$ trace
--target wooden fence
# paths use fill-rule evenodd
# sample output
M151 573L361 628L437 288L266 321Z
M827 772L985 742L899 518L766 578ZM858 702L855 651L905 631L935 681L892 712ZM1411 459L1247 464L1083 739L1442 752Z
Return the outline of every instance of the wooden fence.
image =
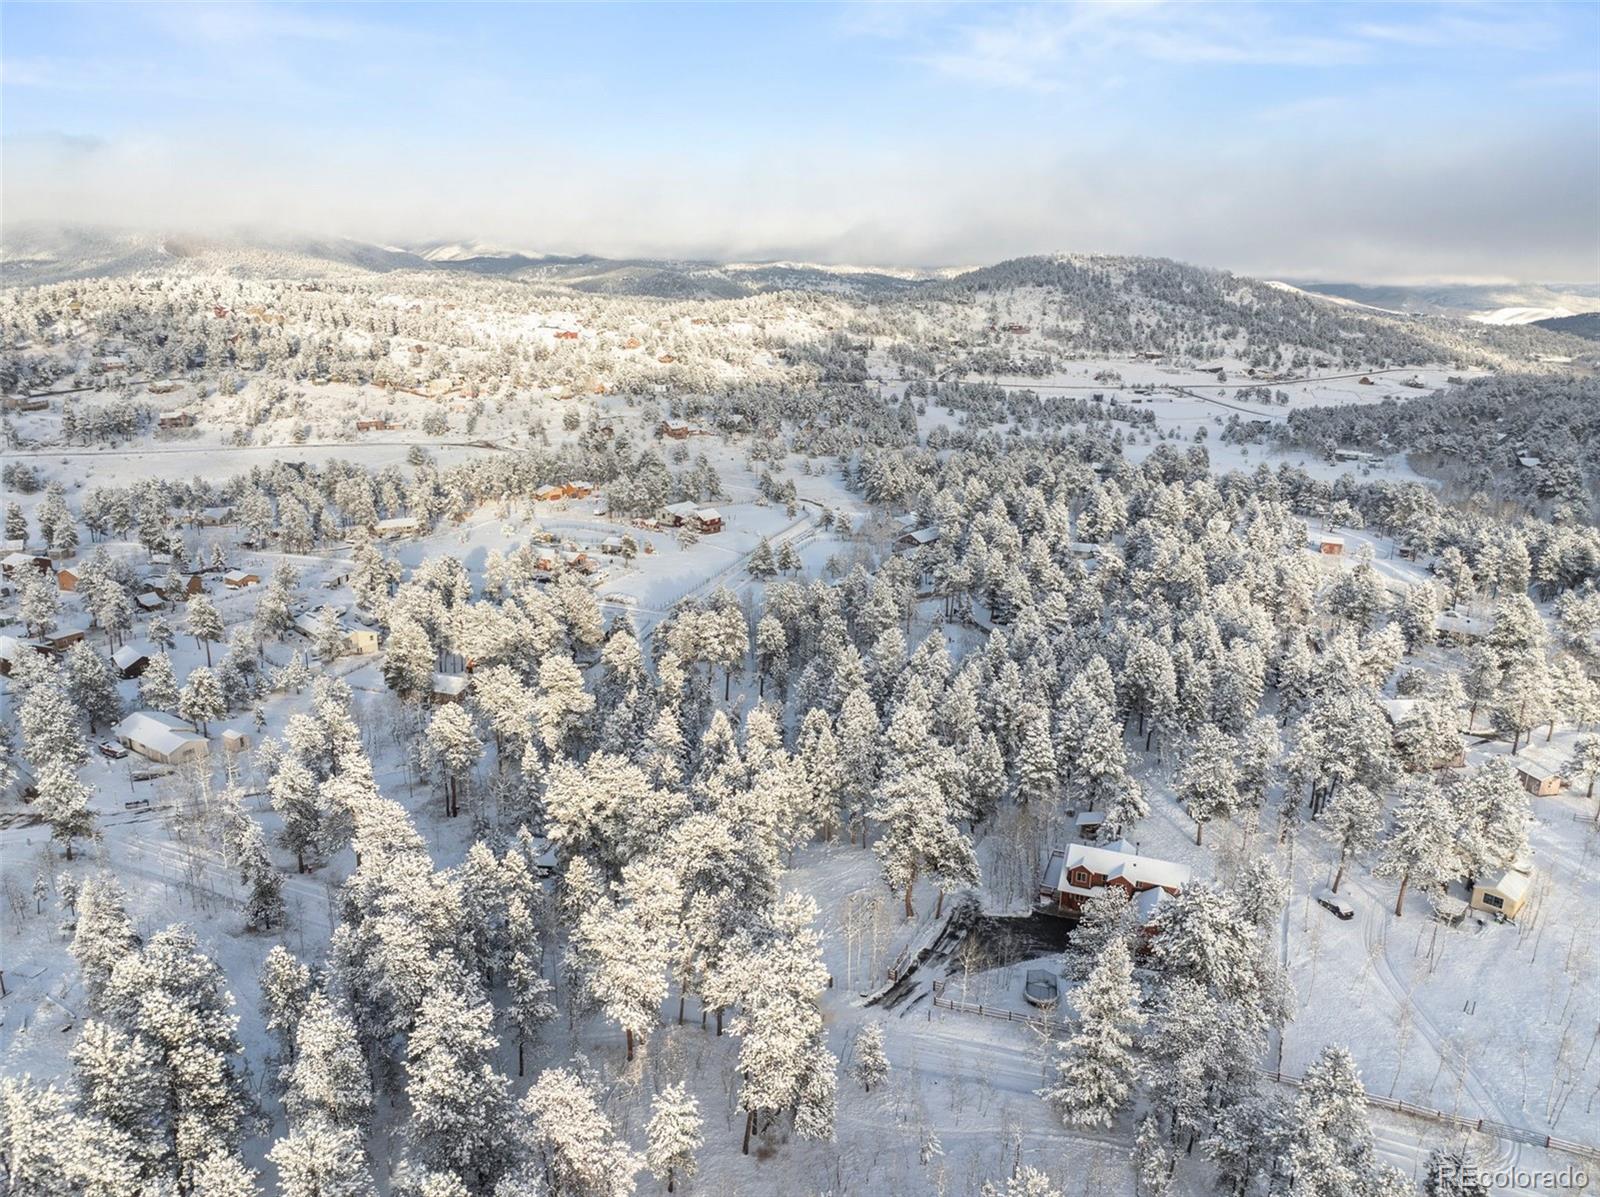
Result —
M1400 1100L1368 1093L1365 1100L1368 1105L1427 1119L1509 1140L1567 1153L1588 1159L1600 1161L1600 1147L1561 1138L1485 1118L1471 1118ZM1275 1082L1298 1088L1302 1085L1302 1078L1272 1070L1261 1069L1260 1075Z
M1562 1138L1485 1118L1472 1118L1396 1099L1368 1093L1365 1099L1367 1105L1426 1119L1508 1140L1557 1151L1589 1160L1600 1161L1600 1147ZM930 1020L933 1007L1029 1026L1047 1035L1057 1035L1073 1030L1074 1024L1069 1020L1055 1020L945 997L946 982L935 980L932 985ZM1296 1088L1301 1087L1303 1078L1275 1070L1259 1069L1259 1074L1266 1079Z
M1007 1022L1028 1025L1046 1034L1056 1035L1073 1028L1070 1023L1004 1009L1000 1009L944 997L945 982L935 980L933 984L930 1017L933 1007L981 1016Z

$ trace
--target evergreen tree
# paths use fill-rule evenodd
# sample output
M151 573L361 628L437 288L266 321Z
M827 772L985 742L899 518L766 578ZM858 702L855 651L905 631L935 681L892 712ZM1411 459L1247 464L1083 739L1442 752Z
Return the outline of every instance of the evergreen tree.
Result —
M179 700L178 684L170 657L163 653L152 656L138 683L140 702L144 708L169 713L176 713Z
M610 1121L600 1107L592 1088L578 1073L565 1067L541 1072L519 1105L524 1137L533 1156L541 1166L547 1187L552 1194L581 1194L585 1197L626 1197L634 1192L634 1177L646 1163L618 1139Z
M288 1135L275 1143L266 1157L278 1168L280 1197L374 1197L376 1190L359 1133L349 1128L313 1121L293 1128Z
M464 994L447 986L424 996L417 1023L410 1035L407 1048L407 1094L412 1107L411 1126L419 1158L428 1166L449 1170L476 1185L498 1174L505 1167L503 1129L510 1112L507 1081L491 1063L497 1043L491 1029L494 1012L487 1002L473 1002Z
M35 807L38 814L51 828L51 839L61 844L67 861L74 859L73 840L90 836L94 824L93 815L89 808L90 789L78 779L74 766L58 760L48 760L39 771L36 780L37 796Z
M208 735L208 725L210 721L222 718L226 713L226 707L220 687L212 671L205 667L197 667L188 677L178 699L177 712L181 717L189 720L202 735Z
M1228 816L1238 802L1238 777L1235 762L1236 746L1232 738L1212 724L1205 724L1192 738L1188 756L1178 778L1178 793L1196 824L1195 843L1201 844L1204 826L1213 819Z
M1319 825L1322 835L1338 849L1338 865L1331 891L1337 893L1349 861L1376 846L1383 827L1383 810L1381 796L1360 783L1349 783L1338 792L1323 813Z
M1138 1065L1132 1053L1133 1029L1139 1024L1138 991L1132 979L1132 960L1125 941L1113 940L1107 944L1085 982L1070 994L1080 1019L1077 1032L1056 1050L1056 1083L1042 1093L1069 1126L1109 1126L1130 1099Z
M702 1120L698 1110L698 1103L682 1084L665 1087L653 1100L651 1117L648 1128L647 1165L654 1176L666 1182L667 1192L672 1193L679 1178L691 1179L696 1171L695 1154L703 1144Z
M1457 821L1448 801L1432 781L1406 782L1395 808L1389 833L1381 846L1375 875L1400 881L1394 915L1401 917L1407 887L1415 881L1432 887L1458 874L1461 863L1455 839Z
M122 717L122 706L115 679L104 658L81 641L71 647L65 657L65 676L68 695L89 720L91 733L97 730L99 725L114 723Z
M215 606L204 593L198 593L190 597L187 607L185 623L188 633L195 638L197 645L203 645L206 653L207 667L211 667L211 644L222 640L224 633L223 621Z
M865 1092L870 1093L872 1086L886 1080L891 1067L885 1053L882 1026L876 1022L871 1022L862 1028L855 1041L855 1058L852 1070L854 1078L862 1085Z

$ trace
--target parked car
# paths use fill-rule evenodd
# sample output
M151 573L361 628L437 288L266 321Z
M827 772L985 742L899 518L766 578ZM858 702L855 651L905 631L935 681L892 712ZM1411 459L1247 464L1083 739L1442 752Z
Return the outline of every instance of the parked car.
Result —
M99 751L105 756L112 759L122 759L128 756L128 749L119 743L110 740L99 743Z
M1346 921L1353 919L1355 912L1353 907L1348 901L1329 890L1324 889L1315 894L1315 899L1318 904L1341 920Z

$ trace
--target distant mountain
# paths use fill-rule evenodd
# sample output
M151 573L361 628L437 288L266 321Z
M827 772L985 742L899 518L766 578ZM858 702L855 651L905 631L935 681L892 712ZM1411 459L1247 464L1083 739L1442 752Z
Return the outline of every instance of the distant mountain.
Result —
M1051 353L1098 354L1148 352L1199 359L1231 356L1268 370L1454 362L1493 364L1589 359L1593 343L1535 323L1474 323L1465 318L1470 303L1534 305L1564 300L1600 308L1600 288L1405 288L1268 282L1163 259L1076 254L1025 257L967 270L901 270L791 262L717 262L545 254L473 240L394 246L343 238L243 231L227 235L163 235L80 229L5 229L0 232L0 267L5 285L35 285L101 276L225 274L260 279L337 279L396 273L484 277L583 294L713 302L787 290L881 304L907 298L968 307L974 330L1002 325L1007 343L974 349L972 369L993 372L1045 370Z
M1600 341L1600 312L1589 312L1575 315L1548 318L1533 321L1534 326L1553 332Z
M1302 290L1340 300L1401 313L1457 316L1494 324L1523 324L1600 310L1600 284L1509 284L1400 286L1325 282L1298 282L1293 285Z
M728 299L781 290L802 290L872 298L904 293L947 272L833 266L792 262L726 264L700 260L612 259L587 254L559 255L507 247L477 240L428 242L398 246L374 244L351 239L243 231L226 235L172 235L80 229L6 228L0 232L0 265L7 285L35 285L84 278L220 268L252 274L315 277L352 271L374 273L413 270L476 274L562 287L581 292L680 299Z

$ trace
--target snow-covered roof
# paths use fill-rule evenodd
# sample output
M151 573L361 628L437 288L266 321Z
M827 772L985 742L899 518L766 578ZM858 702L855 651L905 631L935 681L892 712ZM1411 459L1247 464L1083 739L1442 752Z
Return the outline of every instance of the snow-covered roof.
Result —
M448 674L436 672L432 675L431 689L434 694L450 696L456 696L464 693L467 688L469 680L465 675Z
M418 517L402 516L400 517L393 517L377 521L374 527L379 530L400 530L418 526L419 522Z
M927 527L914 530L908 533L906 537L920 545L926 545L937 541L939 537L939 530L935 527Z
M697 514L699 510L698 506L692 502L685 501L668 505L663 509L664 513L681 518L686 518Z
M119 670L124 670L144 659L148 658L148 651L131 645L124 645L116 650L112 655L112 660Z
M1519 754L1511 758L1514 766L1518 772L1540 781L1562 777L1562 769L1531 757Z
M696 510L695 514L697 518L704 522L721 521L723 517L716 508L700 508Z
M1136 895L1134 901L1136 907L1138 925L1142 927L1150 925L1154 921L1158 907L1168 898L1167 892L1158 886Z
M1435 630L1442 632L1472 637L1481 637L1487 635L1490 626L1486 620L1453 612L1442 612L1435 616Z
M139 711L126 716L115 728L115 737L132 741L166 755L171 755L191 743L206 743L206 738L193 731L187 722L167 713L158 711Z
M1105 813L1095 811L1085 811L1077 814L1074 819L1074 825L1079 828L1096 827L1105 822Z
M259 579L260 576L251 571L238 569L233 569L225 572L223 576L225 581L232 582L242 582L248 579Z
M37 651L42 647L38 641L24 640L8 635L0 635L0 658L9 661L15 661L23 655L25 650Z
M1320 543L1326 545L1345 545L1345 539L1341 536L1329 534L1324 534L1319 537Z
M1064 872L1081 867L1110 879L1117 878L1125 879L1136 886L1143 885L1179 887L1189 882L1193 873L1187 865L1131 853L1124 840L1103 846L1076 844L1068 848L1065 859Z
M1416 716L1421 703L1416 699L1396 698L1398 699L1383 699L1378 702L1390 724L1397 727L1409 721Z
M1512 869L1508 869L1496 878L1480 882L1480 888L1493 892L1518 903L1526 897L1531 887L1531 878L1528 874Z
M35 563L41 560L49 560L44 555L22 551L17 551L9 554L0 560L0 564L9 569Z

